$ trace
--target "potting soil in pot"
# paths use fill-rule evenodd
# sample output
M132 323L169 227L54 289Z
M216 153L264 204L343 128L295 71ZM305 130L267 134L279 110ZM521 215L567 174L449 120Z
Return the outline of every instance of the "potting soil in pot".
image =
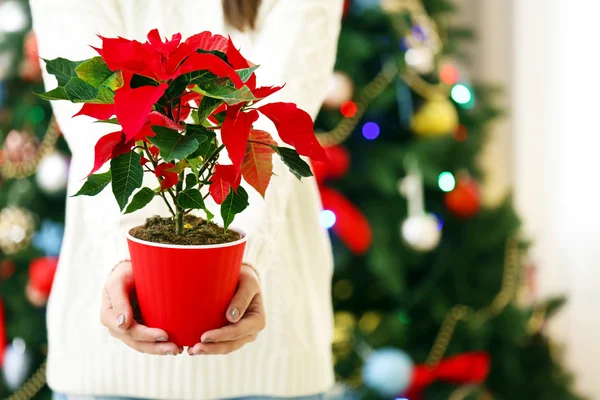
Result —
M141 240L157 243L181 245L207 245L227 243L235 241L240 239L240 233L230 230L224 232L223 228L213 223L192 215L186 215L184 218L184 229L182 235L176 235L175 230L175 223L172 218L164 218L159 216L155 216L147 219L145 224L134 228L130 230L130 235Z

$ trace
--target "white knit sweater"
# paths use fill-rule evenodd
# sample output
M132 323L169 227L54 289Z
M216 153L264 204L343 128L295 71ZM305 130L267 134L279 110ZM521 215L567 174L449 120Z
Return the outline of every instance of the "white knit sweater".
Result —
M48 306L49 355L48 362L48 383L53 390L69 394L102 395L170 399L210 399L254 395L277 396L302 396L326 391L333 383L332 362L330 347L332 332L330 289L332 266L330 243L318 220L320 205L317 187L313 179L295 180L280 162L275 162L275 175L264 201L251 187L250 207L233 223L250 234L244 260L260 269L266 306L267 326L255 342L228 356L151 356L137 353L110 336L99 320L101 290L112 265L129 257L124 232L154 214L168 215L160 202L153 202L149 208L125 217L121 215L109 187L97 197L68 198L65 237L52 294ZM143 41L148 31L156 27L165 35L181 32L186 37L204 30L231 35L234 42L251 61L261 65L257 73L261 84L288 84L275 100L292 101L315 116L324 98L334 62L343 0L263 0L256 29L251 35L228 30L224 23L220 0L30 0L34 27L39 41L40 57L47 59L62 57L78 61L96 55L88 45L100 45L96 34L110 37L121 36ZM64 102L53 104L56 117L73 153L68 193L75 194L93 163L93 148L97 139L111 130L102 124L95 124L87 117L70 118L80 107ZM257 124L275 134L274 128L262 119ZM46 74L47 87L55 87L54 79Z

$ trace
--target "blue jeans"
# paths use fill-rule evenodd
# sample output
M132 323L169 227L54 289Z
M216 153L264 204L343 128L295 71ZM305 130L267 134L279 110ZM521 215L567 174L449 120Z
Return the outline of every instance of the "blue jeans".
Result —
M227 400L294 400L325 400L325 394L319 394L317 395L300 397L280 398L264 396L254 396L241 398L229 399ZM53 393L53 400L136 400L131 398L107 397L81 396L73 396L65 395L58 393ZM136 399L141 400L143 399Z

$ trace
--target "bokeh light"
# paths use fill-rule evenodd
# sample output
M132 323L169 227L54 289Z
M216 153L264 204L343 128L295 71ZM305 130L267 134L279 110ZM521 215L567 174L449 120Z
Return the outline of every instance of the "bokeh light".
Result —
M453 132L452 135L455 140L459 142L462 142L466 140L468 136L468 134L467 130L465 126L461 124L459 124Z
M418 41L424 41L426 38L425 32L424 31L419 25L415 25L411 30L411 35Z
M441 231L444 225L444 220L442 215L437 213L430 213L433 215L437 218L438 222L438 231Z
M320 224L323 228L329 229L335 225L336 221L336 215L330 210L322 210L319 216Z
M454 177L452 173L447 171L441 173L438 177L438 185L441 190L445 192L449 192L453 190L455 186L456 182Z
M356 115L358 108L357 110L357 105L352 101L345 101L340 107L340 111L343 116L347 118L350 118Z
M457 68L450 64L446 64L441 68L440 73L440 79L446 84L451 85L455 84L458 80L459 78L459 74Z
M378 124L374 122L368 122L366 123L365 123L362 129L362 133L365 138L369 140L373 140L377 138L379 136L380 132L380 128Z
M25 29L28 23L28 18L24 5L15 0L10 0L0 4L0 30L9 33L19 32Z
M467 104L471 101L472 97L470 90L465 85L461 84L457 84L452 88L451 92L451 96L454 101L459 104Z
M30 112L30 116L32 123L37 124L41 123L43 121L45 114L44 109L40 106L35 106L37 107L32 108Z

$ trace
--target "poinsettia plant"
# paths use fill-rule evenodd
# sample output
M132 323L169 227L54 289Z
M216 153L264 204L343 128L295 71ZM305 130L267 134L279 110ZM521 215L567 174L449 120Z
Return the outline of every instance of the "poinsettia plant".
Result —
M114 124L115 131L104 136L96 143L94 166L77 195L96 196L112 181L112 191L122 211L129 213L141 209L157 196L162 198L173 216L178 235L183 231L183 216L192 210L204 210L209 221L213 216L204 203L209 195L218 203L226 230L237 214L248 206L248 194L240 184L242 178L264 197L273 172L272 156L276 154L298 179L312 175L310 168L300 155L317 160L326 159L326 154L314 135L312 117L292 103L277 102L261 104L264 99L280 90L281 86L257 87L255 71L258 67L243 57L229 38L203 31L183 41L181 34L175 34L170 40L162 39L157 30L151 30L145 43L121 38L100 37L103 46L95 49L100 56L81 61L72 61L62 58L45 60L47 72L57 77L58 87L38 96L50 100L66 100L84 105L76 115L87 115L107 124ZM268 132L252 128L260 113L272 121L281 141L292 147L281 147ZM156 187L142 187L144 173L155 175L158 180ZM221 164L219 155L225 150L232 164ZM108 161L111 169L103 173L96 173Z

